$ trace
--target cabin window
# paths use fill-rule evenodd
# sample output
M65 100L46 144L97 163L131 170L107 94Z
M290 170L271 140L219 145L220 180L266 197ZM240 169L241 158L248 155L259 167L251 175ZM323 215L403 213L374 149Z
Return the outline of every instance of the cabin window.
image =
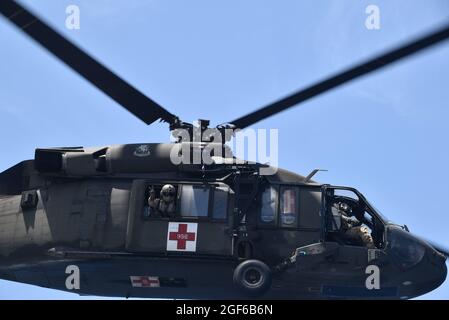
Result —
M226 220L228 215L229 188L222 186L188 185L173 185L174 189L174 198L171 205L166 205L161 208L160 204L163 199L162 194L162 190L165 185L149 185L145 194L145 202L143 210L143 219L154 218L174 218L178 217L193 218L197 217L204 218L210 217L215 220ZM166 210L161 210L165 208Z
M298 189L295 187L281 187L280 210L280 227L296 227L298 218Z
M164 185L160 184L156 185L148 185L145 195L145 201L144 210L143 214L144 218L165 218L174 217L176 213L178 193L178 186L169 183Z
M180 214L183 217L208 217L209 199L210 188L202 186L183 185L181 193Z
M261 202L261 206L260 219L262 223L267 224L274 224L276 221L276 219L277 195L278 197L277 190L273 187L269 187L262 192Z
M223 187L216 187L215 189L214 187L212 214L213 219L219 219L223 220L227 218L228 202L228 189Z

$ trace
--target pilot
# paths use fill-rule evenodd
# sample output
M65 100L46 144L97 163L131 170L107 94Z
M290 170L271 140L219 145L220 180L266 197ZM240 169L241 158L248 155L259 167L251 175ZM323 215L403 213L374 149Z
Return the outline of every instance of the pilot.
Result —
M375 248L372 236L368 227L362 224L355 216L356 215L351 206L344 202L338 202L338 210L341 216L342 224L342 231L349 239L353 239L358 242L362 242L367 248Z
M160 194L160 198L156 198L154 188L150 187L150 196L148 200L148 203L151 209L155 210L159 214L164 217L168 217L174 214L176 209L175 202L176 190L173 185L167 184L162 187Z

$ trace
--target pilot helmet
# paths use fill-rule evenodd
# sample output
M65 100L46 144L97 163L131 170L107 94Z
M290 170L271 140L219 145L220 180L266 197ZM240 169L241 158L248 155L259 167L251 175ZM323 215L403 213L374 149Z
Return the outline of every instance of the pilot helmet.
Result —
M168 185L164 185L161 191L161 197L165 200L173 200L175 196L176 192L175 188L173 185L167 184Z
M342 211L347 214L350 215L352 211L352 209L348 204L344 202L340 202L338 205L338 209L341 211Z

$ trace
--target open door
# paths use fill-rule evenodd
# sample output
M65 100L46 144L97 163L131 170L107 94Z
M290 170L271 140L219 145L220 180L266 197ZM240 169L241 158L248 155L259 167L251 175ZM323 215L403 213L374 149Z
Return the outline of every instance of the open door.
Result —
M324 197L323 206L323 211L326 219L325 228L325 239L337 242L344 245L361 247L369 249L383 248L384 244L384 221L362 194L355 189L346 187L323 186L323 193Z

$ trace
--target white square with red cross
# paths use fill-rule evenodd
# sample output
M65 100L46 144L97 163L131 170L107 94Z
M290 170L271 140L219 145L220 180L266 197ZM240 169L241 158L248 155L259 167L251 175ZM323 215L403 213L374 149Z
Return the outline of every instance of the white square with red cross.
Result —
M167 251L195 252L196 252L197 236L197 230L198 224L196 223L173 222L169 222L167 236Z

